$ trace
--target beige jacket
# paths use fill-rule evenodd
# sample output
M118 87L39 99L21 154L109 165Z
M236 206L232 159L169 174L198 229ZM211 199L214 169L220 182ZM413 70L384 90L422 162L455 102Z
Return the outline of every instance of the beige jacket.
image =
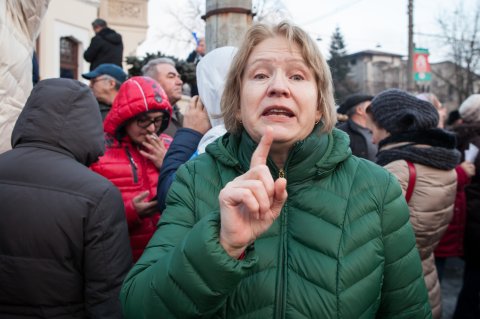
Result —
M35 40L39 31L42 18L46 12L49 0L0 0L0 55L1 59L0 68L0 154L11 148L11 134L15 123L29 95L32 88L32 57Z
M433 318L441 318L441 297L440 286L434 260L433 252L447 228L449 223L452 218L457 184L456 173L454 169L448 171L442 170L419 164L414 164L416 171L416 182L412 196L408 204L410 211L410 220L415 231L417 246L421 257L424 276L429 295L430 304L432 309ZM397 160L386 165L385 168L397 177L405 195L409 182L409 170L406 161L402 160Z

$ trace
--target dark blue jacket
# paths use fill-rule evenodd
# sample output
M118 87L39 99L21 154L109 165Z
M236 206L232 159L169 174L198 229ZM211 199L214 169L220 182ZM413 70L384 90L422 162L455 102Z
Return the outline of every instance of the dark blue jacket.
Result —
M195 130L187 128L179 128L176 133L172 142L165 156L162 167L161 166L157 190L157 197L159 210L162 211L165 209L165 202L166 196L175 176L177 169L183 164L190 159L197 149L199 143L203 135Z

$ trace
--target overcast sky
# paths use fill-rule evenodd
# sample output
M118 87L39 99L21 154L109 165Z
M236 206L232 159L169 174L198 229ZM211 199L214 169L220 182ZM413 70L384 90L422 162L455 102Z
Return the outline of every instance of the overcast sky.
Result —
M328 56L328 48L333 31L338 26L343 34L348 53L353 53L363 50L378 50L406 55L408 44L408 29L407 0L282 0L292 16L292 20L306 30L316 39L323 53ZM423 34L442 35L437 20L441 17L452 13L459 1L472 12L475 5L480 4L479 0L414 0L414 41L417 47L429 48L431 54L430 61L435 62L446 59L439 37L420 35ZM189 46L184 44L176 45L170 40L158 41L159 30L167 30L174 21L168 11L177 12L184 9L188 0L149 0L149 23L150 27L147 39L139 49L138 54L142 55L146 52L154 52L161 51L184 59L193 48L193 43ZM197 32L203 35L203 29Z

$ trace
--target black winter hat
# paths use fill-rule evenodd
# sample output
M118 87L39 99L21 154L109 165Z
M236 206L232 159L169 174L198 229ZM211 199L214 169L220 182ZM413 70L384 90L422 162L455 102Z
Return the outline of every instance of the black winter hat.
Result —
M364 94L352 94L354 95L349 95L342 104L341 103L338 109L337 108L337 113L343 114L347 114L348 111L352 108L363 102L367 101L371 101L374 97L375 96Z
M432 129L437 127L439 120L438 112L432 104L426 101L421 100L406 92L398 89L389 89L380 93L373 99L368 112L373 116L373 120L380 126L392 134L402 132Z

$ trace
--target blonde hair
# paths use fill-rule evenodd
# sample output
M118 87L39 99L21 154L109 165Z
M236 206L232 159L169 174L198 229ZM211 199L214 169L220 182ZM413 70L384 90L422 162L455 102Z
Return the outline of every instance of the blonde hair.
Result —
M227 131L234 134L239 134L242 130L242 124L237 118L237 114L240 109L241 91L243 77L247 62L254 48L264 40L278 36L284 37L292 46L295 44L300 48L301 55L304 61L314 75L317 86L318 106L322 116L322 120L323 124L322 131L326 132L330 132L336 124L336 112L333 94L332 80L330 70L316 43L306 32L299 27L285 21L273 26L260 23L253 25L247 32L241 45L233 61L227 76L224 92L221 101L221 109Z

